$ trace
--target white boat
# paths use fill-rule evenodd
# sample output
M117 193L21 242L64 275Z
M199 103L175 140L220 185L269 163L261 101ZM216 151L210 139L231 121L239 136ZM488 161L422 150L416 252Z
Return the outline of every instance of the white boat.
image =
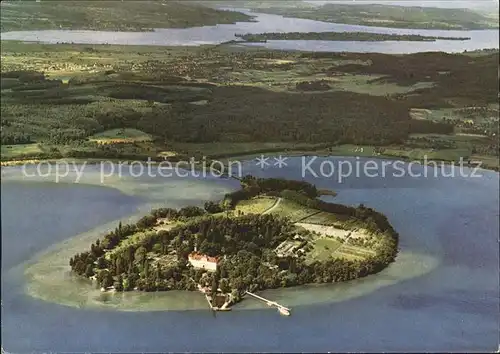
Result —
M290 316L290 311L285 308L281 307L279 307L278 310L279 313L284 316Z

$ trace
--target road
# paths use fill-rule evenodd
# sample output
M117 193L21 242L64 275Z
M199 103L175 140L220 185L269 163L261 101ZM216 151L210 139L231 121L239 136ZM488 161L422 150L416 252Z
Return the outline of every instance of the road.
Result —
M282 200L281 196L280 198L278 198L274 204L269 208L262 213L262 215L268 214L272 212L276 207L278 207Z

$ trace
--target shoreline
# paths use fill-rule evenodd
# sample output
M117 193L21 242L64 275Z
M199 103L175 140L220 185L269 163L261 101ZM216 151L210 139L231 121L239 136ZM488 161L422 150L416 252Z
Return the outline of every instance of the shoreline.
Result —
M281 33L271 32L257 33L235 34L237 38L241 39L243 43L266 43L271 40L275 41L286 40L311 40L332 41L336 41L340 42L345 41L373 42L394 41L434 42L438 40L455 40L462 41L471 40L471 37L457 37L431 36L411 34L377 33L348 31L350 32L293 32Z
M139 219L137 223L120 225L115 230L107 233L102 240L104 246L100 246L101 238L91 245L91 249L75 254L69 261L72 272L79 279L96 280L103 293L126 292L137 289L143 292L159 292L175 290L193 290L210 286L210 280L194 279L193 269L206 267L194 263L190 257L197 252L196 243L184 251L171 240L186 231L196 233L195 228L203 228L207 222L212 223L211 231L233 225L262 227L261 223L274 222L278 228L285 227L287 231L278 231L277 235L266 233L266 243L260 246L278 256L274 261L263 259L263 253L257 252L251 256L254 261L271 268L272 272L258 273L261 281L243 280L231 272L231 264L249 261L240 259L230 242L223 241L204 257L216 257L224 261L220 265L227 272L223 279L215 277L213 281L217 286L219 280L224 280L229 287L219 289L227 304L228 294L233 294L236 303L250 290L259 291L303 285L344 282L354 280L378 273L389 266L397 258L399 235L384 215L374 209L327 203L319 199L320 194L310 182L270 178L258 178L248 175L240 182L240 188L217 201L218 208L207 207L207 203L214 204L212 200L205 200L205 210L197 207L197 203L178 210L163 208L153 210ZM280 204L283 197L296 210L307 210L311 216L324 212L327 219L317 222L318 226L291 221L290 217L296 212L278 211L276 215L266 216ZM237 210L238 203L267 197L278 197L272 207L259 211ZM302 265L291 271L279 270L280 264L306 253L306 258L297 263ZM325 237L334 240L334 251L326 256L316 250ZM168 272L163 279L159 274L170 269L179 273L190 281L169 278ZM131 252L137 255L140 250L149 255L142 262L124 257ZM160 235L160 228L153 226L166 223L177 225ZM149 264L156 269L156 281L148 276ZM316 265L324 268L328 275L318 278ZM207 237L203 242L215 242L208 233L196 238ZM290 282L287 277L304 277L301 281ZM120 265L129 262L128 274ZM248 229L245 233L255 236L254 232L262 232ZM188 258L194 268L186 267ZM339 271L339 264L347 273ZM272 283L264 285L262 279ZM146 246L143 237L150 241ZM331 222L330 217L336 220L332 226ZM239 245L246 250L247 244ZM238 237L240 230L232 237ZM278 239L281 243L276 247Z
M156 293L134 292L124 294L101 293L100 289L95 289L87 283L67 274L70 268L67 261L74 252L78 252L87 247L89 243L94 241L97 235L103 234L113 228L119 219L93 228L87 232L72 236L67 239L38 252L30 259L8 271L22 270L28 279L25 285L26 293L35 298L72 307L85 308L93 308L122 311L145 311L206 310L206 300L196 292L182 291L169 291ZM429 272L437 266L438 262L436 258L429 255L400 251L395 262L396 266L390 265L375 275L346 282L331 284L309 284L297 286L290 288L266 290L261 293L278 293L280 302L284 300L289 306L306 306L324 302L341 301L366 294L399 281L423 275ZM121 220L136 220L151 208L151 202L139 205L137 213L121 218ZM257 302L244 302L235 305L232 309L262 309L266 306ZM332 294L337 294L333 300Z
M96 238L95 232L107 226L116 225L114 221L83 234L74 236L51 247L47 250L39 252L37 256L18 267L25 267L24 274L27 278L25 285L25 290L28 295L37 299L70 307L132 312L169 311L206 311L207 306L205 298L197 291L185 291L177 290L158 292L133 291L125 293L102 292L88 283L81 287L83 280L72 276L68 277L69 267L65 259L57 263L61 258L60 251L68 255L74 251L80 251ZM272 294L290 306L311 306L323 303L339 302L366 295L383 287L390 286L396 283L427 274L437 267L440 262L433 256L422 254L403 252L399 253L394 263L380 272L368 277L360 278L345 282L326 284L306 284L292 287L259 291L260 294ZM243 301L231 306L232 310L246 310L267 309L264 303L251 301ZM47 272L58 278L47 283ZM86 293L81 293L82 288Z
M335 157L340 158L345 157L372 158L380 160L387 160L409 162L418 162L423 165L424 160L414 159L407 157L403 157L391 155L370 155L348 154L343 153L339 154L332 153L320 150L311 150L309 151L273 151L266 153L253 153L230 156L230 158L243 159L252 159L261 155L270 154L280 154L286 157L299 157L306 156L329 157ZM426 161L428 166L431 162L442 163L448 166L460 166L458 162L447 160L431 159ZM487 166L485 167L480 167L480 169L488 171L499 172L500 167L495 167ZM472 164L468 165L464 164L463 167L472 168L477 167ZM227 157L221 156L219 157L225 159Z
M337 154L326 151L321 148L317 150L281 150L273 150L243 153L241 154L236 153L220 154L206 157L211 160L219 159L228 161L235 160L249 160L262 155L278 154L287 157L315 156L322 157L336 157L340 158L345 157L372 158L382 160L388 160L408 162L417 162L421 164L426 160L420 159L413 159L409 157L379 154L378 155L368 154L364 155L360 154L341 153ZM88 165L98 165L105 161L127 164L135 161L144 162L148 162L148 160L142 159L137 159L133 160L129 159L112 158L107 160L96 158L85 159L80 157L79 158L65 157L67 158L49 159L34 159L16 160L0 161L0 167L8 167L28 165L34 165L40 163L55 163L64 161L77 164L85 163ZM427 166L431 163L444 164L448 166L460 166L459 162L441 159L428 159ZM464 162L463 167L472 168L477 167L483 170L500 172L500 167L486 166L477 166L477 164L465 164ZM152 166L158 165L164 161L156 161L150 160ZM202 167L199 161L194 167ZM178 161L171 161L172 165Z
M158 192L152 192L147 189L140 190L134 189L134 182L121 180L113 181L105 185L99 184L98 179L90 179L81 183L91 186L96 185L119 190L123 194L145 199L139 203L135 212L109 222L91 227L88 231L74 235L37 252L34 256L20 264L6 271L6 273L21 273L27 278L24 284L25 292L32 297L46 301L72 307L85 308L98 308L110 310L139 311L188 310L206 309L206 303L204 299L199 300L199 294L175 291L170 291L165 294L159 295L154 293L134 292L127 294L120 293L114 294L107 292L103 293L92 285L88 280L79 278L70 274L70 268L68 261L73 254L84 249L98 237L114 229L118 222L135 222L153 209L165 205L154 199ZM218 185L206 188L209 194L220 193ZM193 202L180 200L181 205L189 205ZM169 193L168 184L160 194ZM9 181L22 181L21 178L9 178ZM228 187L223 190L227 192L233 190ZM200 200L208 197L199 195ZM204 184L200 181L200 185L203 189ZM54 182L43 180L42 182Z

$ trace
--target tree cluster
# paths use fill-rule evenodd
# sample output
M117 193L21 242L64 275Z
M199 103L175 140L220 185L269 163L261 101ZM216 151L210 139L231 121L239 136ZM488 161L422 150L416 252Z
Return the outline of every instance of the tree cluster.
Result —
M278 178L258 178L248 175L241 179L241 189L231 193L226 194L224 199L230 206L234 207L239 201L250 199L260 194L276 195L285 190L289 190L297 192L306 199L316 198L318 194L317 188L312 184L305 181L290 180Z

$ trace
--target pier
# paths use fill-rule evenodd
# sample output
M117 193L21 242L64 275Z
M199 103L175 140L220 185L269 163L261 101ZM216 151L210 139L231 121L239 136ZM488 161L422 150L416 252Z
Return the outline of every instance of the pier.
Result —
M214 310L214 308L212 304L212 297L208 295L205 293L204 295L208 303L209 307L213 312Z
M231 297L229 297L229 300L226 300L223 305L219 307L213 305L213 297L205 292L203 291L201 291L204 295L208 303L210 310L215 311L231 311L231 306L230 308L231 301L232 303Z
M289 316L291 312L291 309L279 304L277 302L266 299L265 298L250 292L246 291L245 290L245 294L247 294L266 303L269 306L273 306L277 308L280 314L287 316Z

